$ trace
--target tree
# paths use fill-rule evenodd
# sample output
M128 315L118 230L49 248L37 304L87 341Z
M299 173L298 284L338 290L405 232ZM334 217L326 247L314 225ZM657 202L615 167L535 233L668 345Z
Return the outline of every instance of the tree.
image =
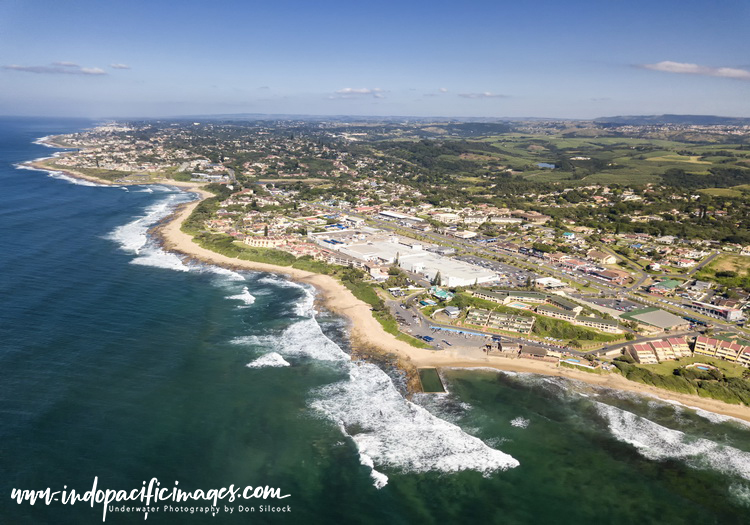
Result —
M269 232L268 225L265 225L264 228L264 237L268 237Z
M441 274L439 270L431 282L432 285L436 286L440 286L442 283Z

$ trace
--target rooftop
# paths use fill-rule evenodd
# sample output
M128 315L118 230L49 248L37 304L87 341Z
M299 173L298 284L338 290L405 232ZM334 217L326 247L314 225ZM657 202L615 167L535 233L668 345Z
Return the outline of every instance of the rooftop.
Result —
M688 322L682 318L658 308L647 308L635 310L627 314L622 314L620 317L627 320L633 320L663 329L668 329L677 326L686 324Z

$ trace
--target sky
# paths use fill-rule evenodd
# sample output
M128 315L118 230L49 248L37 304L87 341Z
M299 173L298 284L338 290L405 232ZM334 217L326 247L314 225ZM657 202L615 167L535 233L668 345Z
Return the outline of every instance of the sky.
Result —
M377 2L318 0L313 1L147 0L0 0L0 115L108 117L161 117L185 115L254 113L275 114L400 116L591 118L603 116L675 113L750 117L750 2L746 0L657 0L505 1L381 0Z

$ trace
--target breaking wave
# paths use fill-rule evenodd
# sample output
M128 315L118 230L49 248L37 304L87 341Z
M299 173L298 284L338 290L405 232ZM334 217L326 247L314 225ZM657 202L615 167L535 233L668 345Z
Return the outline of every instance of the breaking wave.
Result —
M491 448L479 439L466 433L460 427L438 418L423 408L403 398L387 375L376 366L368 363L350 363L348 379L319 389L312 406L340 425L356 444L360 453L371 459L375 464L406 472L424 472L428 471L455 472L465 470L474 470L485 474L518 466L518 461L509 455Z
M251 294L246 286L244 286L241 293L227 297L229 298L227 299L241 301L245 303L245 307L251 305L255 302L256 298Z
M315 295L311 287L285 281L282 286L299 288L304 292L295 305L295 313L302 318L289 325L281 334L244 336L231 340L236 344L259 345L284 357L304 357L342 367L347 377L343 380L315 390L310 406L338 426L357 446L360 462L370 468L374 487L381 488L388 483L388 476L375 468L384 467L406 472L475 470L485 474L514 467L520 464L513 457L490 447L479 439L470 435L458 426L435 416L427 410L405 399L385 372L373 364L352 362L349 355L338 345L325 335L315 317L314 305ZM276 278L264 278L257 281L276 284Z
M369 467L374 487L381 488L387 484L388 477L377 469L384 467L406 472L475 470L485 474L514 467L520 464L513 457L490 447L455 424L441 419L403 397L387 374L375 365L352 362L348 353L326 335L316 319L315 288L269 274L256 280L258 284L273 287L296 288L301 292L290 313L292 322L280 333L250 335L234 338L232 344L261 346L268 353L246 364L251 368L289 366L288 357L308 359L340 368L347 378L314 391L310 407L340 427L345 435L350 437L357 447L361 463ZM142 216L114 230L109 236L124 250L137 256L130 262L184 271L191 269L175 255L164 251L149 239L148 229L168 215L175 206L190 199L185 193L173 194L147 208ZM228 296L230 300L242 300L247 306L256 300L247 287L243 287L241 293ZM236 271L216 269L223 278L239 281L247 279Z
M290 366L290 363L277 353L271 352L247 364L246 367L251 368L281 367L286 367Z
M123 187L121 186L111 185L96 183L91 181L70 176L60 171L38 168L25 164L15 164L14 166L18 169L43 172L47 173L49 177L65 181L75 185L97 187ZM36 160L43 160L50 157L35 159Z
M677 459L685 461L689 465L696 468L708 468L739 476L750 481L750 453L702 438L694 438L680 431L671 429L629 412L607 404L596 402L597 411L605 420L612 435L618 440L632 445L645 457L652 460Z
M119 244L122 250L136 255L131 264L150 266L181 271L188 271L189 269L176 254L165 251L154 242L148 235L148 230L162 219L169 215L176 206L190 200L189 196L181 194L171 194L164 199L146 208L144 215L124 225L118 227L107 237Z

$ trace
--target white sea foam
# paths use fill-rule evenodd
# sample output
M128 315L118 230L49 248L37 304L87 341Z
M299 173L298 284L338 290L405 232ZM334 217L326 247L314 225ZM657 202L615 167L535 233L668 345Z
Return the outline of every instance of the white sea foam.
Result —
M282 367L286 367L290 366L290 363L277 353L273 352L262 356L247 364L246 367L251 368Z
M750 507L750 487L743 484L736 483L729 486L728 492L729 492L731 498L741 505L746 507Z
M228 297L228 299L241 301L244 302L247 306L251 305L255 302L256 298L249 292L248 287L244 287L241 293L234 295Z
M731 423L742 426L746 427L750 427L750 422L737 418L730 416L723 415L701 409L696 407L692 407L688 406L688 408L692 408L698 416L708 420L713 423Z
M696 468L709 468L739 476L750 481L750 453L702 438L693 438L682 432L668 428L624 410L602 403L596 402L596 410L607 421L610 432L619 440L631 444L645 457L652 460L679 459Z
M159 268L184 272L190 270L177 255L164 251L157 247L153 247L143 251L143 254L131 260L131 264L145 266L157 267Z
M265 276L255 282L304 290L294 309L294 313L301 318L289 325L281 334L237 337L231 341L235 344L259 346L270 352L246 365L252 368L288 365L288 356L304 357L341 366L349 373L347 379L317 390L311 406L341 427L357 446L361 462L369 467L374 486L380 489L388 483L388 477L374 468L383 466L403 471L422 472L432 470L447 472L476 470L485 474L518 466L518 461L465 432L458 426L434 416L429 412L405 399L398 391L387 374L374 365L351 363L349 355L325 335L315 317L315 293L312 287L273 276ZM171 195L164 200L148 208L143 216L115 230L110 236L124 249L139 256L136 260L158 254L170 256L148 241L148 228L168 214L179 201L179 196ZM189 269L180 263L175 269Z
M204 268L208 271L214 273L232 281L245 281L246 279L243 275L235 271L225 268L217 266L209 265Z
M408 401L401 396L388 376L373 364L350 363L348 379L319 389L317 398L311 405L342 426L357 446L360 453L372 459L375 464L403 471L423 472L432 470L446 472L454 472L464 470L475 470L485 474L518 466L518 461L503 452L491 448L479 439L468 434L457 426L436 417L423 408Z
M72 184L83 186L98 187L122 187L97 183L83 179L72 177L64 173L59 171L36 168L26 164L15 164L14 166L18 169L33 171L45 172L52 178L63 180ZM51 157L46 157L41 159L35 159L38 160L43 160Z
M144 215L126 224L116 228L108 237L118 243L123 250L138 255L130 262L134 264L152 266L168 269L183 271L190 270L177 255L163 250L148 237L148 230L159 221L171 213L175 206L188 200L184 194L172 194L145 209Z
M258 282L262 284L269 284L282 287L289 288L301 288L304 286L295 282L273 274L269 274L259 279Z
M374 467L374 463L372 459L367 455L363 453L360 453L359 456L361 464L370 468L370 475L373 480L373 485L378 489L380 489L387 485L388 481L388 477L384 474L377 471ZM346 433L345 429L342 428L342 432Z
M248 344L259 345L273 350L285 356L306 357L322 361L350 361L350 356L324 334L320 326L315 319L309 318L295 322L285 329L281 335L255 336L235 338L232 342L236 344Z
M315 292L312 286L297 285L304 290L304 296L295 305L295 313L299 316L313 318L316 312L314 308L315 298Z
M520 416L515 418L510 422L512 426L520 428L527 428L530 422L530 420Z
M53 148L60 149L56 146L53 146L45 141L52 137L50 136L43 136L33 141L33 144L41 145L49 148Z
M241 336L233 338L230 342L231 344L240 345L248 345L257 346L265 344L268 341L263 336L253 335L246 336Z

